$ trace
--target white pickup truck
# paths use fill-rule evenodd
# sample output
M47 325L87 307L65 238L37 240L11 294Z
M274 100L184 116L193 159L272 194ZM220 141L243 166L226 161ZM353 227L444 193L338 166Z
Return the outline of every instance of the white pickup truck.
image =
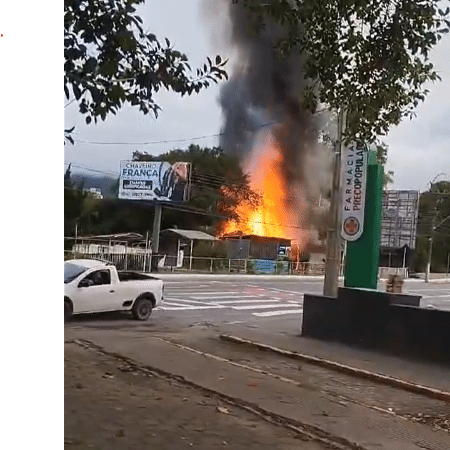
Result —
M149 275L128 271L117 271L116 267L110 263L100 260L84 259L65 260L64 267L64 318L67 322L73 314L113 311L131 311L134 318L138 320L145 320L149 318L154 308L160 305L163 301L164 286L163 281Z

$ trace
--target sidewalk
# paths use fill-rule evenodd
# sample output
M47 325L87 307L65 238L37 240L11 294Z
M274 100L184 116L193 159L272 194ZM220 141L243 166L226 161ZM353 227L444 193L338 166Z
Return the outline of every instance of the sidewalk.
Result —
M371 372L389 376L413 383L445 391L450 392L450 366L442 365L389 355L380 351L359 348L335 342L323 341L316 339L303 337L299 334L267 333L258 329L243 328L238 331L234 327L230 327L221 334L228 334L285 350L324 359Z
M205 354L200 351L178 345L145 330L123 331L119 333L113 330L66 329L66 339L86 339L119 363L130 361L137 367L153 371L209 395L211 399L228 403L233 410L240 407L266 416L277 422L303 429L303 437L309 433L324 442L332 442L344 449L387 450L416 450L423 449L448 450L450 446L450 435L444 431L437 430L418 422L407 420L387 410L374 407L359 401L352 401L348 396L335 394L341 392L351 392L356 386L358 398L364 398L370 392L377 396L384 391L385 403L393 396L399 396L405 404L410 394L395 392L389 387L363 387L364 383L353 382L339 374L326 375L326 381L317 384L307 380L324 378L323 369L310 371L307 367L295 373L289 368L290 379L272 375L265 370L249 370L248 366L255 367L261 364L261 356L248 354L243 362L219 357L214 355L221 352L218 341L213 340L199 330L196 335L187 336L183 333L170 333L171 338L190 339L193 344L197 338L209 353ZM274 372L280 364L267 353L263 358L264 368L270 366ZM442 402L416 397L415 402L433 407L443 408ZM326 385L335 390L334 394L325 389ZM180 448L175 445L154 448ZM309 448L300 443L297 448ZM291 448L283 445L275 448ZM147 405L144 398L142 405ZM296 381L300 377L302 381Z
M295 433L262 420L239 408L233 408L225 403L185 386L141 373L126 365L81 348L74 344L65 344L65 449L122 450L146 450L150 449L173 450L195 449L200 450L220 449L247 450L324 450L323 446L315 442L301 441Z
M176 272L172 273L167 271L150 274L165 280L188 279L209 278L219 278L234 277L240 279L247 279L256 280L260 279L270 280L289 279L323 281L324 279L324 275L313 275L291 274L256 274L234 273L230 273L190 272ZM450 278L444 276L440 277L437 276L441 274L431 274L435 277L430 278L430 283L450 283ZM403 281L410 283L421 283L425 284L424 278L408 278ZM378 282L384 284L387 280L387 278L380 278ZM340 276L338 281L343 282L344 278Z

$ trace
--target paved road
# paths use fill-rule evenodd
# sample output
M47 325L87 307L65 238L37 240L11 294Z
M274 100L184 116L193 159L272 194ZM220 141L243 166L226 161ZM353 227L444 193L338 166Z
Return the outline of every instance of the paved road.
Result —
M433 307L439 309L450 310L450 283L437 283L427 284L421 281L416 282L409 281L405 283L404 292L416 295L422 295L421 307Z
M276 330L283 330L287 333L296 334L300 329L303 306L303 293L321 293L323 289L323 279L317 278L279 277L245 276L233 275L225 276L203 275L161 275L165 282L165 304L154 311L155 320L161 318L164 323L176 322L187 325L203 322L219 325L224 324L239 324L256 328L268 328ZM450 283L426 284L422 281L409 280L405 282L403 292L422 295L422 307L431 307L450 310ZM77 323L88 321L90 325L106 325L102 317L82 318L74 319ZM379 290L385 290L384 283L380 283ZM111 325L123 325L118 321L113 321Z
M264 318L299 316L302 312L303 298L303 293L321 293L323 289L323 279L305 280L294 278L267 279L230 277L219 279L207 276L193 278L185 277L181 279L173 277L167 277L166 281L165 304L161 309L165 311L182 311L196 314L196 311L210 311L215 309L226 310L220 312L232 316L234 310L241 317L249 316ZM407 280L403 292L422 296L421 306L450 310L450 283L434 284L427 284L419 281ZM379 285L379 290L385 291L385 286L382 281Z

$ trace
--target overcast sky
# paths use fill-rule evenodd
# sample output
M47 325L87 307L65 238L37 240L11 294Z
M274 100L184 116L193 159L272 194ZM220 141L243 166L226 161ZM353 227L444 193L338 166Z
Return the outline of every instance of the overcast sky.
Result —
M192 139L203 136L217 135L221 131L222 117L220 107L217 100L220 86L215 85L199 94L182 98L170 92L161 92L154 98L162 108L159 118L155 119L148 115L144 116L136 108L125 107L115 116L109 116L105 122L86 126L75 101L65 109L65 127L76 126L74 137L77 141L74 146L65 145L65 163L72 162L76 172L80 165L117 175L120 160L130 159L134 150L146 151L155 155L176 148L187 148L191 142L204 146L218 145L218 137ZM407 119L397 127L392 128L388 136L382 138L389 146L387 169L395 171L393 188L400 189L426 190L428 182L444 171L450 179L450 37L446 35L430 57L443 80L429 86L430 93L425 102L417 110L417 117L411 121ZM223 58L230 57L229 72L232 66L232 56L221 42L220 32L212 36L201 8L201 0L180 1L176 0L147 0L140 12L146 28L157 35L159 39L167 37L177 50L186 53L193 67L203 65L207 56L214 56L219 52ZM182 142L162 142L150 145L130 145L126 143L171 141L182 140ZM115 145L99 145L78 141L99 142L121 142Z

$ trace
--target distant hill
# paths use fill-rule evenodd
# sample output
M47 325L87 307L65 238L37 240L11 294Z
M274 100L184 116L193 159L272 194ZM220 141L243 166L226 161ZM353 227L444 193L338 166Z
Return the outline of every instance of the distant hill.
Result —
M94 176L90 174L86 173L81 173L77 172L71 174L71 179L75 186L79 187L82 184L83 189L96 188L102 189L101 190L104 198L114 198L115 196L111 191L113 187L116 183L117 179L112 177L106 176Z

